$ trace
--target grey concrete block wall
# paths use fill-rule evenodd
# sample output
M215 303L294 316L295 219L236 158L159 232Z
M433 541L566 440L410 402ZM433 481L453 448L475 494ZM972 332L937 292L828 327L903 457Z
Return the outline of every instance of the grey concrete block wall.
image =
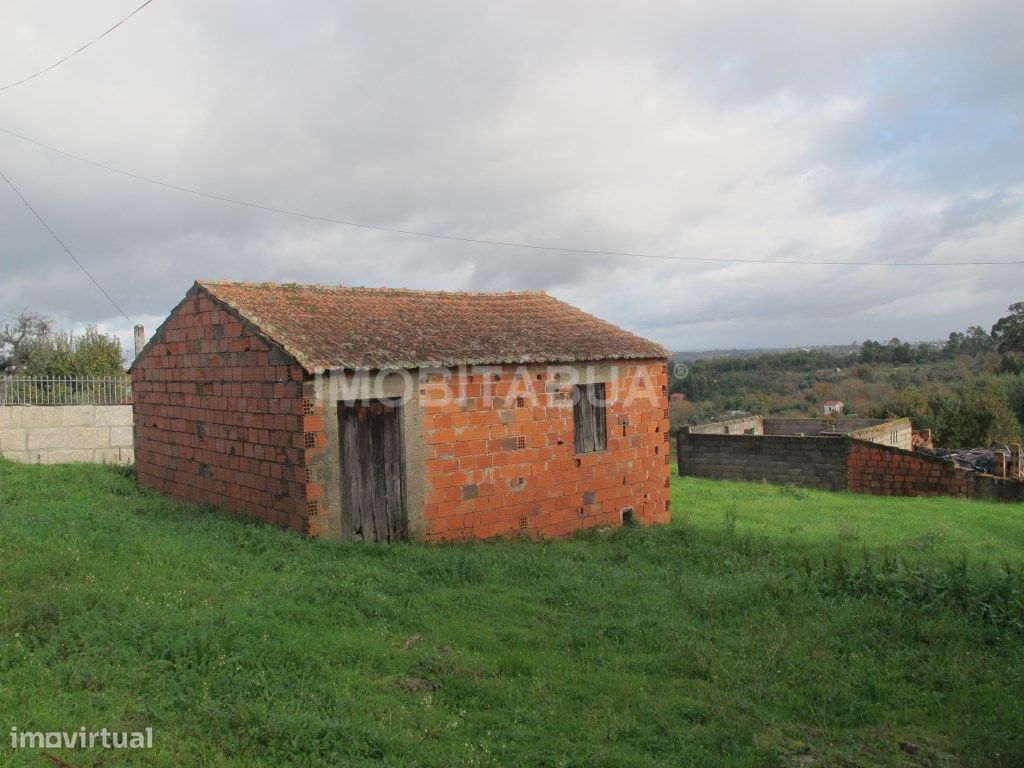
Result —
M762 480L777 484L789 484L831 490L843 490L846 486L846 441L840 438L808 438L788 436L761 436L749 435L679 434L677 442L679 474L719 479L750 480Z
M128 405L77 405L73 406L0 406L0 454L9 459L31 463L98 462L128 464L134 462L134 448L132 406Z
M734 435L743 434L764 435L764 421L761 416L750 416L718 422L710 422L705 424L688 427L684 429L694 434L730 434Z
M1003 501L1024 502L1024 482L985 476L975 476L974 481L974 497L979 499Z
M847 434L874 442L910 449L912 429L910 419L898 419L894 420L843 418L832 420L796 417L771 417L749 416L730 420L685 427L683 431L695 434L788 436L817 436L826 430L834 434Z
M858 439L908 450L913 449L912 441L913 429L910 419L904 418L879 423L848 432L849 436Z
M906 496L950 495L993 500L1024 502L1024 482L981 475L956 468L954 463L883 442L895 438L892 434L877 435L874 441L852 436L766 436L711 434L690 434L683 432L677 436L678 470L680 475L732 480L763 481L775 484L804 486L828 490L851 490L860 493ZM891 431L903 433L899 421L885 424Z
M816 436L827 430L832 432L846 434L865 429L883 426L892 422L882 419L842 418L831 420L816 418L788 417L765 417L764 422L764 435L795 435Z

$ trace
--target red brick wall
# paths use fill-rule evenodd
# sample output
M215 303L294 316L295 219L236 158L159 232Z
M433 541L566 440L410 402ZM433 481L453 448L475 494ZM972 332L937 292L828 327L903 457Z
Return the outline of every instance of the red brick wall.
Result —
M972 474L959 469L940 459L896 448L850 439L847 462L847 491L883 495L906 496L954 496L969 497L973 495L974 483Z
M294 361L252 333L234 314L224 309L199 290L194 288L157 334L153 344L132 370L135 429L135 464L138 482L172 497L217 506L300 532L316 532L315 511L307 507L304 423L303 409L303 371ZM322 425L309 424L319 449L323 446Z
M645 523L669 522L669 467L667 399L667 371L663 361L619 364L618 376L606 384L608 441L606 451L575 455L570 382L554 380L546 366L505 366L490 374L456 375L448 384L421 385L427 490L422 519L427 540L446 540L520 534L558 536L580 529L619 523L621 507L633 506L636 520ZM526 372L532 392L517 403L515 393L525 391L522 379L516 380L516 372ZM464 399L452 401L438 396L444 386L457 390ZM631 403L624 398L630 387L635 395Z

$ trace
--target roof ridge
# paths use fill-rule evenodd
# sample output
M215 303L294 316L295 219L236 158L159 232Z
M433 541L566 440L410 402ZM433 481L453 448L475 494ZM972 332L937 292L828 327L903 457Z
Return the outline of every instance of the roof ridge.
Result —
M224 286L248 288L277 288L311 289L340 292L344 291L374 293L406 293L420 295L466 296L542 296L555 298L543 290L493 291L451 291L382 286L376 287L370 286L330 285L314 283L237 281L217 280L195 280L196 284L202 287Z

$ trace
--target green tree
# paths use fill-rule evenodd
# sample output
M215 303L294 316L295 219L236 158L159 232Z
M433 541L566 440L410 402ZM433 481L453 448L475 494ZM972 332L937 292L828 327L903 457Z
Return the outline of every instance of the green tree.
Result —
M916 428L932 429L936 444L946 447L990 447L1003 445L1020 440L1020 425L1007 403L1006 393L994 377L986 376L966 380L955 385L932 383L922 387L911 387L897 391L884 403L872 410L872 415L883 418L909 417Z
M992 338L997 342L999 351L1005 354L1024 354L1024 302L1017 302L1009 306L1009 314L998 320L992 328Z
M13 320L0 327L0 374L13 374L28 373L41 366L51 347L51 341L53 334L53 321L37 313L26 310Z
M965 335L962 352L971 355L978 355L991 350L994 345L992 336L980 326L975 325L968 328Z
M955 391L962 404L961 409L963 420L963 438L962 445L971 446L996 447L1019 441L1020 437L1020 424L1008 404L1003 390L993 377L987 376L959 383L955 387Z
M1024 423L1024 375L1018 373L1017 375L1000 377L1000 382L1002 386L1005 399L1009 407L1014 413L1019 422Z
M101 333L96 326L88 326L83 334L77 335L69 331L65 331L50 335L51 349L41 369L37 373L50 377L101 377L118 375L124 373L123 352L119 339L115 336Z
M25 311L12 321L0 326L0 374L64 378L117 376L124 373L124 354L119 340L116 336L104 334L95 326L88 326L82 335L68 331L55 331L53 320L37 313Z
M944 346L944 350L945 356L951 358L956 356L960 353L965 341L965 337L963 333L954 331L950 333L947 341Z

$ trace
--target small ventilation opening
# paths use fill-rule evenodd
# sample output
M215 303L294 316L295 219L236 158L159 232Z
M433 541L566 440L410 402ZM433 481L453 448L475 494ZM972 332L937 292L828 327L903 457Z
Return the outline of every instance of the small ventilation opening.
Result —
M515 401L517 407L524 407L525 403L525 400L523 396L517 396Z
M526 436L519 436L517 439L517 449L526 449Z
M318 501L314 500L306 501L306 510L308 515L311 516L318 514Z
M620 520L623 525L631 525L635 523L635 511L633 507L625 507L620 510Z
M304 444L306 448L315 448L317 444L317 440L316 433L312 432L304 433Z
M519 519L519 530L524 532L528 530L528 518L524 516Z
M315 408L314 401L310 399L303 399L303 413L306 415L313 415Z

